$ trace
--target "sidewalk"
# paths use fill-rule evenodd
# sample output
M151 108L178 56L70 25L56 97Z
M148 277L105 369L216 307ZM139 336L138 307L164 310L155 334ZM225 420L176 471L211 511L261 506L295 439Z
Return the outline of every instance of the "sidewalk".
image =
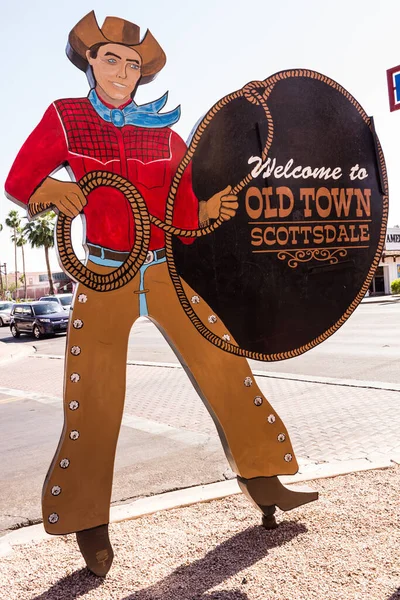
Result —
M364 299L360 302L364 303L393 302L400 302L400 296L399 294L393 295L394 294L390 295L374 296L364 297Z
M32 345L18 344L11 344L0 341L0 366L4 365L15 360L27 357L33 355L35 351Z
M129 365L127 379L127 396L116 461L113 490L113 503L223 480L231 475L213 422L182 369L178 365L158 366ZM288 379L281 374L255 372L256 380L288 427L302 476L328 475L334 473L347 473L366 468L387 467L400 456L400 412L398 408L400 385L393 383L384 388L382 382L371 382L292 377ZM62 401L63 361L36 356L9 364L2 372L0 399L2 410L0 453L5 459L0 466L0 479L3 483L0 498L0 529L3 534L14 525L32 523L41 518L40 500L43 481L57 443L62 423ZM36 435L27 437L27 431L34 431ZM10 388L18 381L18 389Z
M14 553L2 557L0 564L0 597L9 600L192 600L392 600L400 599L400 515L399 508L400 466L389 469L360 473L313 482L312 486L320 491L320 500L287 513L279 513L280 527L268 532L261 527L259 514L241 494L210 502L156 513L109 526L116 557L110 572L105 580L98 579L85 569L73 535L65 536L14 547Z

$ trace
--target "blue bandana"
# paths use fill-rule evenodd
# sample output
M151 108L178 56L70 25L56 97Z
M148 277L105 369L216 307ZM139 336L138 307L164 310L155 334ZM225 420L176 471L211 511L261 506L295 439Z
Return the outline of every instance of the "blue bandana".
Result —
M104 105L93 88L89 93L88 98L96 112L101 118L119 128L125 125L134 125L139 127L160 128L171 126L179 120L180 116L180 106L169 112L159 114L159 111L165 106L168 96L168 92L159 99L147 104L139 106L133 101L122 109L115 108L111 109Z

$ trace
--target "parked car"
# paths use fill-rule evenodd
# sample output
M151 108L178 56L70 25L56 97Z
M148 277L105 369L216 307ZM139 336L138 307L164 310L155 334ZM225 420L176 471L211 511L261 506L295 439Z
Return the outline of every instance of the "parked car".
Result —
M69 315L54 302L50 302L36 301L37 302L13 304L11 311L10 329L13 337L19 337L21 333L33 334L36 339L40 339L44 335L53 335L57 333L65 333L67 329L69 319Z
M13 306L13 302L0 302L0 327L2 327L5 325L10 323L10 314L12 306Z
M67 293L63 294L60 294L52 296L44 296L40 298L39 297L39 301L54 302L58 303L64 310L70 310L72 307L73 294L71 293Z

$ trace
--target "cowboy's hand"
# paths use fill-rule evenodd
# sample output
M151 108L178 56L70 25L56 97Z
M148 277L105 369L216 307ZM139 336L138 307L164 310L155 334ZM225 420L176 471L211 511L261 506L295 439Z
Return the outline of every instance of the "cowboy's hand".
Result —
M55 208L60 212L72 218L78 215L83 209L87 203L87 200L78 184L71 182L65 182L54 179L48 176L39 187L35 191L29 199L28 208L28 215L32 217L47 210Z
M209 219L216 219L220 218L226 221L235 216L237 210L239 205L237 195L231 193L233 187L229 185L223 190L213 195L206 203L207 214Z

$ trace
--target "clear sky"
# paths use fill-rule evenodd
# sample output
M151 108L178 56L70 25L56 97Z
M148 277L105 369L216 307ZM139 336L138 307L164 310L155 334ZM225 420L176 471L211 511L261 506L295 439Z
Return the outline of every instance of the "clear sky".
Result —
M390 203L389 226L400 224L400 176L398 166L400 138L400 111L389 113L385 70L400 64L399 30L400 26L400 0L338 0L331 2L316 0L185 0L148 0L142 3L125 0L110 3L103 0L21 0L14 2L3 0L0 7L0 39L2 60L0 170L1 188L16 153L49 104L57 98L87 96L88 87L85 75L73 66L64 54L68 31L88 12L94 8L100 25L107 15L118 16L140 24L143 34L148 27L167 53L167 65L154 82L139 89L135 99L139 104L155 99L169 89L168 110L181 103L182 116L175 128L185 140L195 122L221 97L254 79L262 79L280 70L300 67L316 70L334 79L354 95L369 115L374 116L376 129L384 151L389 175ZM7 262L9 271L13 270L13 253L9 231L6 227L0 235L0 262ZM43 252L28 250L27 271L44 270ZM0 222L4 223L5 215L16 206L4 198L0 203Z

